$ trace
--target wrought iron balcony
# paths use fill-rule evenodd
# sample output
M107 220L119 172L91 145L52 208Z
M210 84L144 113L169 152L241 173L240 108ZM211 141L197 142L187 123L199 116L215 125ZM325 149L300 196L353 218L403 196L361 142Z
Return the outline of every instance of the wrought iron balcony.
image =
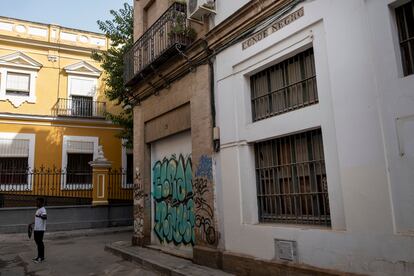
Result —
M53 109L54 115L57 116L73 117L86 118L105 118L106 107L106 103L104 102L93 101L93 97L73 96L71 99L59 98Z
M191 43L195 34L193 30L188 26L187 19L187 11L186 4L176 2L172 4L162 16L136 41L131 49L124 55L124 83L129 87L140 80L159 66L173 55L182 50Z

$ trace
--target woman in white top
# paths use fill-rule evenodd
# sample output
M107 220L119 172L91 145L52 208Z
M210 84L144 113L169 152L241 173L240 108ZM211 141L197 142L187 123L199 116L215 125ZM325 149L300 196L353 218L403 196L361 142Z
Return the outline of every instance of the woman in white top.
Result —
M44 245L43 241L44 233L46 230L46 223L47 217L46 210L44 206L44 199L42 198L38 198L36 202L37 208L35 215L34 230L34 239L36 243L38 252L38 256L32 260L36 263L39 263L44 261L45 260L44 255Z

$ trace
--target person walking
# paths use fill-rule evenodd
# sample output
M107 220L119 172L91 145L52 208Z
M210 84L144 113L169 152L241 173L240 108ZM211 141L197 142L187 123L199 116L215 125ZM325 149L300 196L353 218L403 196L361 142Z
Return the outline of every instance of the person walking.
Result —
M44 245L43 240L44 234L46 230L46 225L47 215L46 210L44 206L44 198L37 198L36 203L38 209L37 209L35 214L34 231L34 239L36 243L37 247L38 254L36 258L33 259L33 262L37 263L41 263L45 260L44 253Z

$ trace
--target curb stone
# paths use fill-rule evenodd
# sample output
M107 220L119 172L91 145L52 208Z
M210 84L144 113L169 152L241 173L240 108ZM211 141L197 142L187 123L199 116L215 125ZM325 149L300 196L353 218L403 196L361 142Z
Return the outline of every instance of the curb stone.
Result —
M228 276L233 275L220 270L215 269L194 264L189 260L170 255L157 250L142 247L132 246L128 242L122 241L106 245L105 250L123 258L125 260L137 263L148 269L155 270L163 275L180 276L194 275L194 276L198 275L209 276L207 275Z

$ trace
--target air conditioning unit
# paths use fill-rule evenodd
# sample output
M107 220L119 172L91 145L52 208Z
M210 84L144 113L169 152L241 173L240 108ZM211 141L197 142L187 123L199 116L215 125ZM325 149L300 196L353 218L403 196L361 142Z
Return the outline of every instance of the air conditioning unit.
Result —
M189 18L194 20L201 21L204 15L210 14L214 14L216 13L215 8L215 0L188 0L188 16Z

